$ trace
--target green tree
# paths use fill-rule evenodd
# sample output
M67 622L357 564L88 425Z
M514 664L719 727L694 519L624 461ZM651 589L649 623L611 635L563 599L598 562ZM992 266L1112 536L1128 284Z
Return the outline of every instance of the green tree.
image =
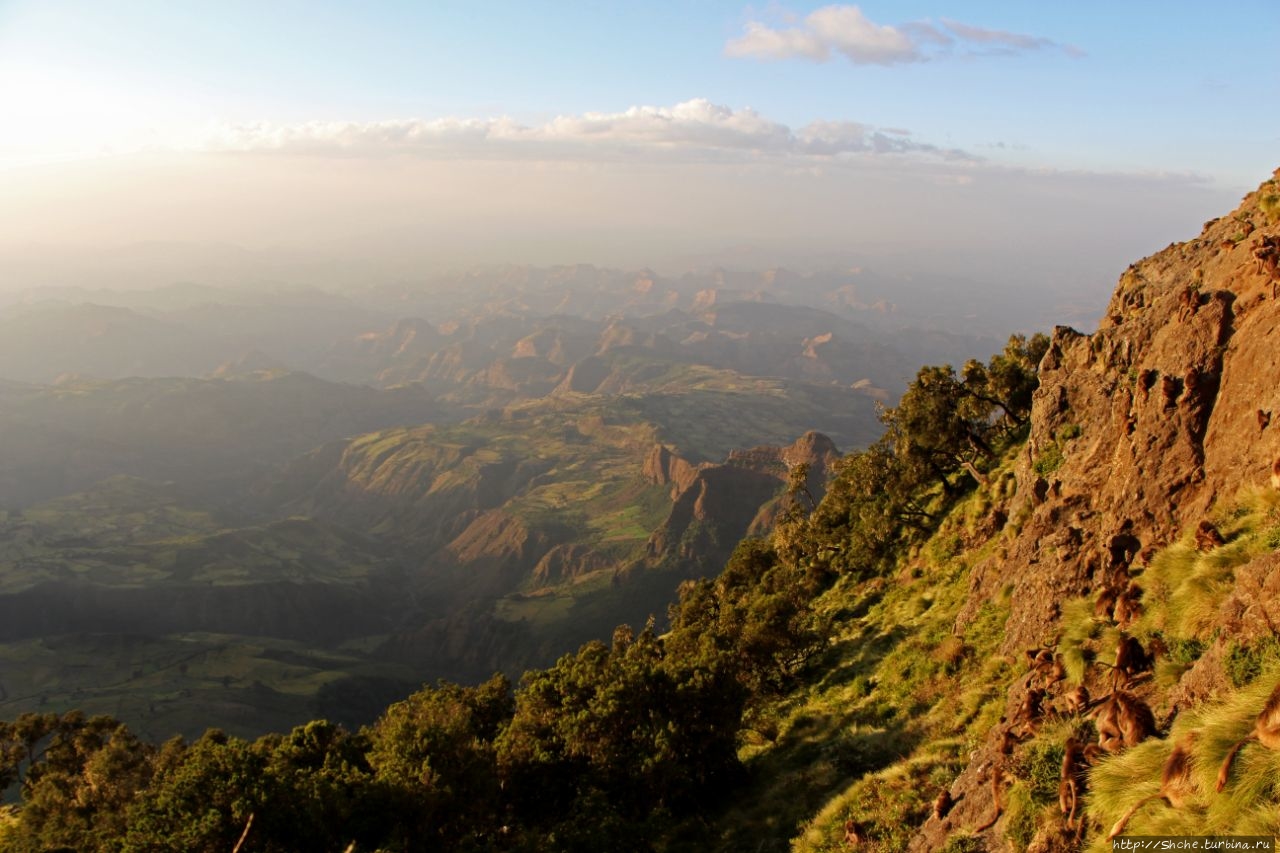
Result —
M1050 344L1050 339L1043 334L1037 333L1029 338L1019 334L1012 335L1003 351L993 356L986 366L974 359L966 363L963 373L963 382L968 393L978 400L1001 409L1001 419L1007 422L1007 428L1024 427L1030 414L1033 393L1038 385L1037 368Z
M625 627L615 631L612 644L589 643L548 670L528 673L518 695L515 717L499 743L499 757L516 816L528 835L554 839L566 849L589 849L601 823L615 826L613 849L647 849L677 818L708 808L738 771L734 742L741 715L742 688L724 669L695 655L686 658L671 653L650 625L637 635Z
M125 812L150 782L154 749L141 742L119 721L103 716L88 718L76 710L60 717L49 715L23 715L11 728L28 764L22 787L23 807L19 813L17 837L9 844L12 851L32 851L63 847L84 851L118 850L125 827Z
M370 743L368 760L388 802L388 809L399 817L395 841L403 850L431 850L478 846L501 827L501 803L494 742L514 713L510 681L498 674L484 684L473 688L444 683L422 690L391 706L367 732Z

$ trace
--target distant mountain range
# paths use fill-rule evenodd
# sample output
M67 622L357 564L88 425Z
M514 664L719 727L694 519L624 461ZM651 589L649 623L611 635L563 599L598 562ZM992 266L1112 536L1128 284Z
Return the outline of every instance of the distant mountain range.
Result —
M153 291L41 290L0 308L0 651L23 675L0 676L0 716L63 704L107 711L158 737L217 724L249 735L320 715L356 723L424 680L445 676L469 681L542 664L621 623L663 616L679 581L716 572L742 536L766 533L781 510L792 467L805 463L817 497L841 449L865 445L879 433L876 406L895 399L922 361L964 361L997 348L988 338L911 324L925 315L887 300L862 274L716 273L678 278L577 266L545 269L506 267L413 284L325 292L317 289L223 289L181 284ZM127 672L79 666L106 647L128 662Z
M0 300L0 377L31 382L51 382L64 372L107 379L140 376L206 375L253 352L277 365L331 379L366 383L410 381L420 374L437 375L458 363L474 371L478 359L543 357L559 365L619 345L640 345L699 361L759 374L901 385L919 363L962 360L987 354L1009 327L995 318L1022 295L964 291L941 280L890 280L857 269L805 276L778 269L760 273L713 272L667 279L648 271L624 271L577 266L549 268L507 267L396 285L375 285L338 292L276 286L232 289L183 284L154 290L32 289ZM531 364L515 370L537 373Z

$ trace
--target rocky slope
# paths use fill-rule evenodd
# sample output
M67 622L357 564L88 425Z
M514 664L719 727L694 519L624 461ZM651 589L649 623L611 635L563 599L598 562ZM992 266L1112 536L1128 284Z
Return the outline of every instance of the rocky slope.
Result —
M1245 198L1235 213L1207 223L1198 238L1171 246L1126 270L1097 330L1090 335L1059 326L1041 367L1029 441L1016 467L1017 491L1003 512L1008 521L999 549L970 573L970 598L953 632L962 637L982 606L1005 593L1012 604L1001 652L1022 666L1024 650L1053 645L1069 627L1061 608L1073 598L1123 591L1133 577L1140 589L1152 555L1188 536L1205 520L1219 525L1247 490L1271 487L1280 450L1280 277L1280 218L1276 206L1280 180L1271 180ZM1204 700L1221 697L1228 686L1223 663L1228 645L1272 632L1278 613L1269 593L1280 580L1273 552L1236 567L1205 653L1174 684L1151 678L1133 689L1162 723ZM990 778L1001 766L1000 741L1017 720L1033 678L1018 679L1009 690L1004 723L993 728L949 789L957 806L942 817L930 817L910 844L914 850L941 849L948 837L983 825L994 812ZM986 849L1003 849L1004 817L982 835ZM1071 843L1043 828L1032 845L1046 850ZM1045 706L1059 708L1068 685L1066 680L1048 689ZM1093 675L1085 682L1105 691Z

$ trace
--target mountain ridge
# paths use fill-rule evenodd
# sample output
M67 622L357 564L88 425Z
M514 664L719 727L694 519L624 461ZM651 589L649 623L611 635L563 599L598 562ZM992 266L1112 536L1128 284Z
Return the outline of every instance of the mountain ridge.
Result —
M1013 604L1001 653L1014 658L1064 632L1058 610L1068 599L1099 594L1140 579L1154 552L1175 544L1192 529L1232 503L1242 490L1270 487L1272 465L1280 456L1280 434L1266 415L1280 411L1280 388L1267 378L1279 375L1280 280L1264 258L1280 233L1278 218L1262 210L1263 200L1276 194L1275 178L1248 195L1234 213L1208 222L1197 238L1171 247L1131 266L1121 278L1098 329L1090 336L1060 326L1040 367L1040 384L1034 396L1030 437L1016 465L1018 488L1007 515L1030 514L1003 554L974 569L970 604L956 624L959 633L976 614L979 602L993 600L1010 584ZM953 827L979 824L995 807L979 776L999 755L999 731L993 733L950 790L960 804L948 818L928 821L911 843L914 850L938 849ZM1216 686L1178 693L1183 702L1221 694L1226 686L1219 655L1203 658L1202 670L1218 666L1216 675L1189 675ZM1159 716L1177 709L1175 693L1142 691ZM1004 712L1013 721L1031 686L1014 685Z

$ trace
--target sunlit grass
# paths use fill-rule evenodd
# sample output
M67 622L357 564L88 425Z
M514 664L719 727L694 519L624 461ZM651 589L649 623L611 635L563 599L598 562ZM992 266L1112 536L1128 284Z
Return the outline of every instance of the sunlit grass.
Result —
M1229 542L1206 553L1196 550L1190 534L1159 552L1138 581L1143 590L1144 613L1137 626L1138 631L1149 633L1159 632L1171 638L1206 640L1215 628L1222 603L1230 593L1236 568L1280 546L1280 494L1271 489L1250 489L1242 492L1234 506L1220 516L1218 527Z
M1272 668L1248 687L1215 704L1203 706L1179 716L1166 740L1150 740L1099 764L1090 775L1088 814L1103 831L1095 837L1090 850L1105 851L1111 847L1102 840L1118 818L1139 800L1159 792L1161 770L1175 743L1194 732L1192 773L1197 792L1183 808L1173 809L1162 801L1150 802L1132 817L1125 831L1131 835L1218 835L1275 834L1280 827L1280 752L1268 750L1255 743L1247 744L1235 759L1226 789L1219 795L1215 790L1219 769L1231 746L1252 731L1254 720L1280 678L1280 668Z

